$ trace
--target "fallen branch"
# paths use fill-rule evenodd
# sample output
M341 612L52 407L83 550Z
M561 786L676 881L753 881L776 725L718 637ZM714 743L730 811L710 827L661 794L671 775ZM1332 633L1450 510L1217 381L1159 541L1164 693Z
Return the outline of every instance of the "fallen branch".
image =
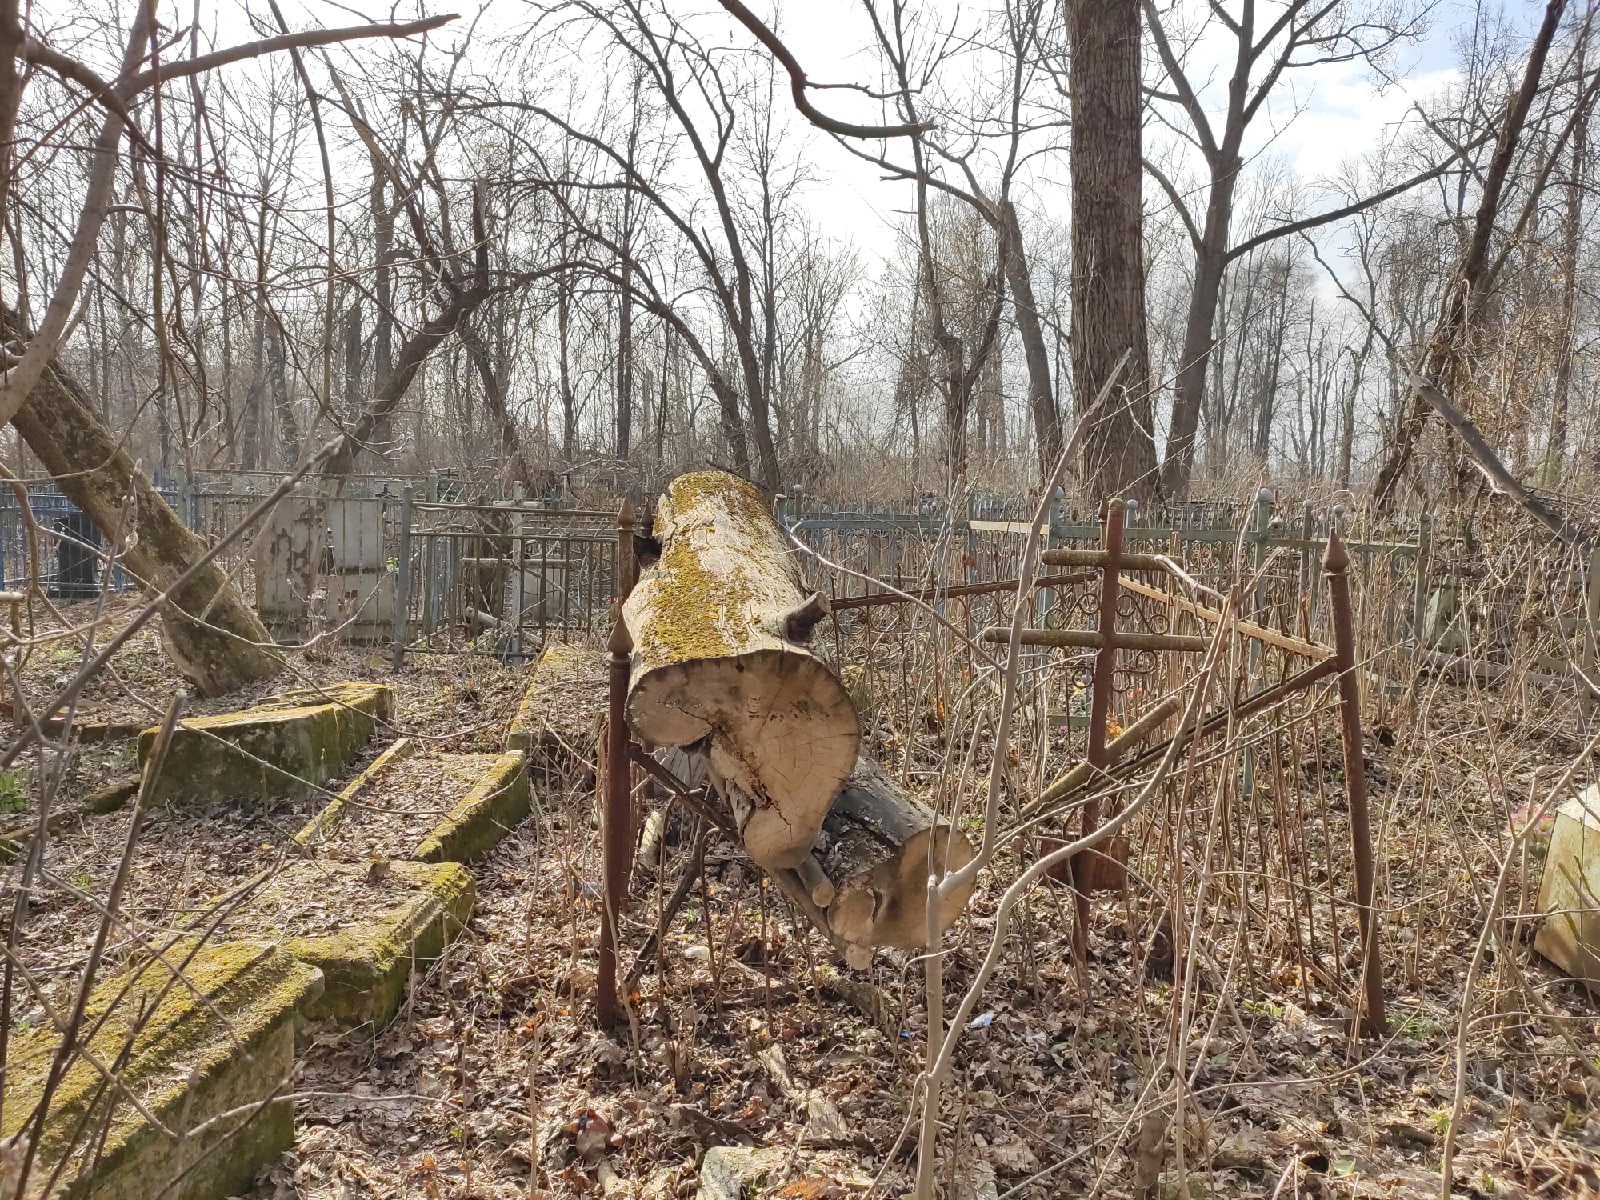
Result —
M1503 463L1469 417L1450 402L1438 386L1419 374L1413 374L1411 380L1414 388L1455 432L1493 488L1506 495L1559 538L1568 544L1587 547L1593 544L1594 535L1569 521L1519 481Z

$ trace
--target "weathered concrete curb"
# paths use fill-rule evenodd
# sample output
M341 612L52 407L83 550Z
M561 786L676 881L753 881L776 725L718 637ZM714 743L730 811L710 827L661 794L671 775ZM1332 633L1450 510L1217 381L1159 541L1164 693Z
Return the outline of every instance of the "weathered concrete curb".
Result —
M293 1145L293 1105L283 1098L293 1069L296 1013L322 991L322 972L272 947L233 944L202 948L183 967L180 982L165 965L152 961L98 986L90 998L81 1040L93 1058L78 1054L69 1062L37 1143L35 1188L68 1158L56 1195L99 1200L143 1200L182 1175L166 1195L177 1200L206 1200L248 1189L259 1168ZM4 1135L9 1138L25 1125L38 1102L60 1039L57 1031L41 1029L14 1038L7 1066ZM117 1066L121 1087L113 1090L98 1067ZM128 1096L137 1097L145 1112L136 1109Z
M394 903L367 918L345 926L336 934L283 938L276 943L291 956L322 971L326 985L320 995L309 999L301 1011L308 1019L333 1021L342 1026L385 1026L398 1011L413 971L436 960L470 920L475 904L475 885L471 874L459 864L396 861L372 865L328 862L290 863L269 887L314 895L342 887L346 876L351 883L375 875L398 894ZM262 942L278 931L262 931ZM244 941L256 941L254 934L244 934Z
M409 857L420 862L467 862L486 854L529 815L531 794L524 756L520 753L506 753L498 756L480 780L443 820L417 846Z
M386 685L347 682L273 697L248 710L214 717L193 718L179 723L163 769L150 795L153 802L190 802L235 797L316 794L317 787L339 773L370 738L378 721L390 718L394 691ZM139 735L140 765L148 759L158 731L153 727Z
M589 642L551 643L542 652L517 713L506 734L505 750L525 752L531 768L553 772L593 772L598 732L606 710L607 680L605 651Z
M411 737L401 737L385 750L294 836L296 844L308 850L333 837L348 802L353 798L389 765L412 754L418 748Z

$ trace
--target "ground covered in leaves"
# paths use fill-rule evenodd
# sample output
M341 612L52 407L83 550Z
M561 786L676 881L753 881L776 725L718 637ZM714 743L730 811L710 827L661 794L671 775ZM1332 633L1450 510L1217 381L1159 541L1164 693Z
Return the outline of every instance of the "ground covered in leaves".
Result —
M1429 684L1372 721L1369 746L1383 895L1388 1036L1365 1042L1350 1036L1354 921L1293 967L1302 916L1272 910L1293 892L1237 885L1236 924L1211 928L1187 978L1161 952L1160 898L1147 875L1124 901L1099 900L1085 970L1070 960L1070 898L1048 886L1024 899L1007 934L1004 958L965 1031L942 1114L940 1186L945 1197L1437 1196L1443 1143L1454 1111L1464 981L1516 822L1585 748L1557 720L1502 719L1477 695ZM920 963L883 951L868 974L888 1002L885 1022L849 1004L823 966L828 953L730 845L710 845L705 878L632 991L627 1024L602 1032L593 1024L599 866L592 797L575 787L540 791L532 817L475 870L480 900L469 930L415 985L397 1020L384 1031L311 1029L297 1080L297 1147L263 1175L258 1195L326 1200L369 1197L694 1196L708 1148L745 1145L776 1151L765 1194L792 1198L905 1194L915 1165L916 1084L927 1041ZM1529 950L1538 863L1537 835L1514 866L1502 942L1490 938L1460 1047L1462 1100L1454 1178L1460 1196L1567 1196L1600 1193L1600 1008ZM414 656L400 674L359 647L310 658L297 652L272 691L347 678L379 679L397 687L396 713L351 774L402 733L443 751L497 751L528 673L478 656ZM262 808L219 830L174 825L141 850L137 899L163 871L185 882L148 921L172 923L203 896L216 896L306 813ZM85 701L84 713L154 723L175 685L150 634L139 635ZM994 935L998 896L1035 851L1022 837L1007 846L946 942L945 977L952 1008ZM100 878L118 841L112 820L90 842L64 829L56 894L36 914L39 943L82 949L72 882ZM870 732L880 758L902 762L911 784L936 774L943 708ZM624 931L627 965L691 854L683 828L660 874L640 873ZM74 758L61 796L75 804L131 766L124 742ZM36 647L23 673L24 695L36 706L69 676L83 649ZM1338 909L1346 881L1335 870L1306 872L1318 901ZM1349 843L1344 814L1334 809L1321 852ZM245 696L195 706L194 712L244 707ZM1327 769L1316 756L1296 762L1303 780ZM1136 846L1135 865L1161 860Z
M883 1030L833 992L817 965L825 953L728 847L711 851L708 884L677 921L661 966L640 978L626 1027L601 1033L592 1020L598 865L587 797L545 797L541 811L479 869L480 905L470 933L416 990L402 1019L374 1038L322 1036L303 1067L300 1145L271 1175L276 1196L691 1196L708 1147L745 1144L784 1149L767 1196L903 1195L910 1182L916 1137L907 1125L926 1035L919 968L903 955L882 952L870 975L889 1000L893 1021ZM1440 1153L1452 1110L1461 983L1478 934L1484 877L1428 886L1403 900L1389 935L1390 1033L1380 1041L1352 1041L1346 995L1262 963L1229 974L1202 972L1187 1033L1183 1168L1190 1196L1437 1196ZM1086 981L1068 961L1069 904L1057 890L1032 897L965 1038L944 1118L943 1194L951 1197L1178 1196L1174 1133L1149 1084L1172 1045L1176 991L1147 952L1136 908L1101 904ZM1464 1112L1456 1161L1457 1193L1469 1196L1582 1195L1600 1188L1600 1026L1592 999L1518 945L1495 957L1467 1042ZM990 879L949 941L947 985L959 994L988 944L998 889ZM1375 747L1374 775L1388 778L1388 861L1406 862L1411 835L1402 764L1414 746ZM628 942L639 946L688 851L681 848L664 875L639 879ZM1010 879L1020 864L1007 858L994 877ZM1498 801L1475 820L1505 820Z

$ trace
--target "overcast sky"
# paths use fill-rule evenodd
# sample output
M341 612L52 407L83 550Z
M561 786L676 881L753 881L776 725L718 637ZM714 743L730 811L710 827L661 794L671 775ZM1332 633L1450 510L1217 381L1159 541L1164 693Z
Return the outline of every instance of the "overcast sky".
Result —
M1457 0L1444 0L1433 11L1426 37L1400 51L1393 65L1400 85L1384 88L1362 63L1335 64L1299 72L1276 98L1271 122L1260 122L1253 151L1270 137L1272 153L1286 162L1307 186L1338 175L1343 167L1403 121L1414 103L1426 100L1457 77L1453 34L1472 17L1473 7ZM859 0L765 0L751 6L781 27L784 39L816 82L875 83L876 58L864 49L872 45L872 32ZM819 220L848 237L869 254L884 255L889 249L885 226L896 208L910 203L906 188L885 184L878 173L818 133L807 141L818 179L810 203ZM849 93L823 91L813 99L828 112L872 118ZM1067 202L1063 177L1058 188L1054 178L1033 180L1034 202L1049 207ZM934 3L926 7L946 11L954 20L972 4ZM744 40L732 19L728 19L729 38ZM1511 12L1541 7L1512 0ZM1160 196L1151 189L1146 203L1160 203ZM1066 170L1064 161L1052 164L1058 174Z
M1267 120L1258 122L1251 153L1266 148L1308 187L1340 175L1344 167L1394 129L1415 102L1427 100L1456 77L1455 35L1475 11L1465 0L1441 0L1431 11L1426 37L1401 49L1392 64L1399 85L1384 88L1362 63L1337 64L1294 72L1292 83L1276 92ZM806 200L818 223L831 235L854 242L869 258L885 258L894 248L888 230L896 211L911 202L907 187L885 183L877 172L820 134L796 122L796 137L803 137L815 182ZM860 0L753 0L752 7L777 28L815 81L877 84L877 56L869 50L874 38ZM285 6L291 25L343 23L354 10L382 20L392 11L387 0L357 0L352 4L320 0L298 0ZM1047 167L1049 174L1024 181L1025 199L1049 210L1066 204L1065 158L1056 158ZM664 0L673 11L705 13L713 30L721 22L730 44L749 45L748 35L709 0ZM847 92L814 92L814 100L827 111L871 121L877 114L875 104ZM479 29L519 24L529 10L520 0L490 0ZM986 10L981 5L928 0L919 9L948 23ZM476 8L469 0L419 0L427 13L461 11L461 29ZM1523 26L1536 18L1539 5L1509 0L1507 11ZM1164 202L1155 188L1148 188L1147 206ZM1204 75L1204 47L1200 49L1195 75ZM435 35L448 42L450 31Z

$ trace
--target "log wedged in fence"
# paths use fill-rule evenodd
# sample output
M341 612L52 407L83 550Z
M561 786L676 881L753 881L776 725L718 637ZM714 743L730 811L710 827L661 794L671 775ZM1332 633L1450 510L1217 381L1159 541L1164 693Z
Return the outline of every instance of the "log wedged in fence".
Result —
M178 1200L204 1200L248 1191L259 1168L293 1146L295 1105L285 1096L293 1065L297 1012L315 1000L323 988L322 972L269 945L227 944L202 948L186 963L169 951L172 968L152 960L96 986L88 1002L82 1044L88 1051L69 1060L35 1145L35 1170L47 1173L68 1154L89 1154L81 1173L68 1168L62 1195L100 1200L144 1200L188 1170L181 1183L163 1193ZM6 1065L3 1138L11 1139L36 1108L60 1036L51 1028L14 1036ZM115 1069L120 1083L107 1087L102 1069ZM184 981L175 984L171 969L180 969ZM185 1137L216 1118L217 1124ZM142 1111L127 1100L138 1097Z
M378 723L392 716L394 689L373 683L344 682L273 696L245 711L183 720L175 729L161 773L152 787L151 801L167 803L197 802L238 797L318 794L320 785L339 774L371 737ZM140 734L138 751L141 765L150 757L159 731L152 727Z
M926 883L931 870L942 874L958 870L972 860L976 851L963 831L937 821L933 812L898 786L880 766L863 757L832 804L825 819L815 858L836 891L827 915L831 929L852 946L922 948L927 942ZM949 928L971 897L970 885L944 900L938 927Z
M657 505L653 533L662 555L644 571L622 609L633 649L626 715L636 737L659 746L704 745L712 777L731 802L747 852L763 867L788 868L810 851L829 805L855 766L859 742L859 719L842 683L802 643L804 623L815 616L816 603L802 592L792 555L757 488L725 472L703 471L678 477Z
M541 653L529 685L505 738L505 750L526 753L530 767L592 775L596 757L597 741L607 706L607 670L605 650L590 641L552 642Z

